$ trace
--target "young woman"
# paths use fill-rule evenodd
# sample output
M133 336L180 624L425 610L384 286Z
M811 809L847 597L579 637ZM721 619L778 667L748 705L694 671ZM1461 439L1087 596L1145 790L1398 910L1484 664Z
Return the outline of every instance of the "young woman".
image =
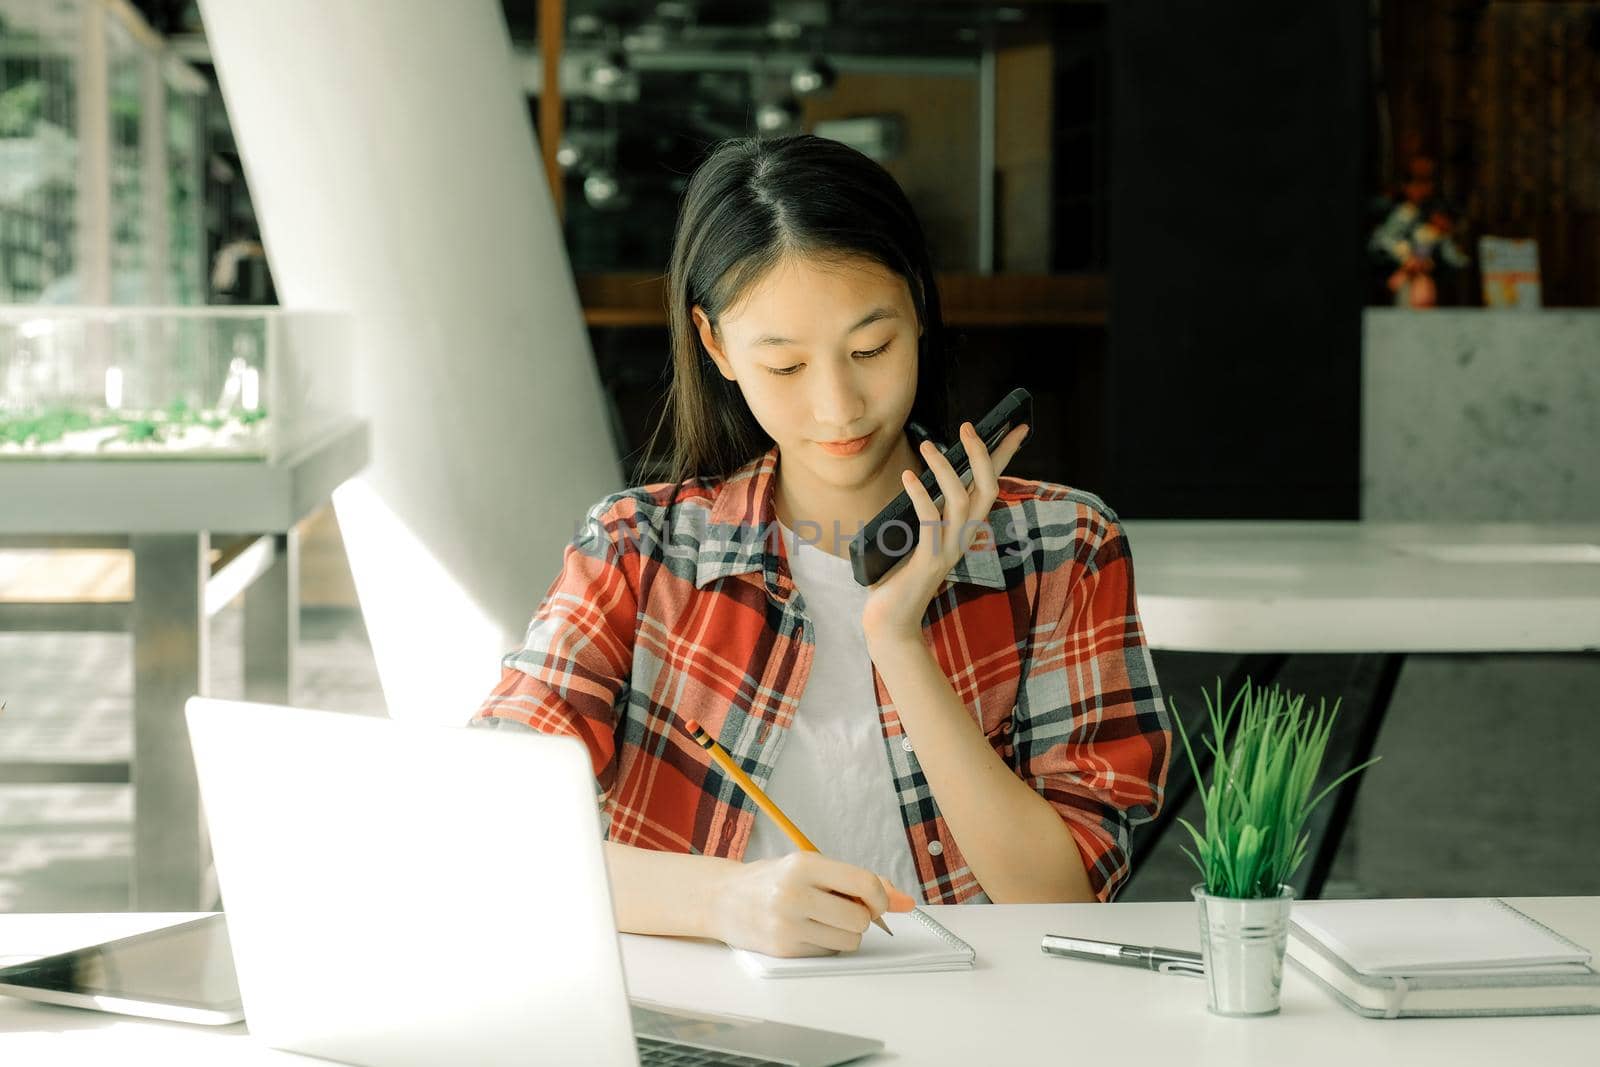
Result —
M674 368L669 405L675 480L612 493L593 507L502 679L472 722L578 736L589 748L597 777L618 926L625 931L704 936L782 956L854 950L871 917L915 903L1109 900L1128 873L1130 828L1159 811L1170 752L1170 725L1137 617L1129 549L1115 515L1094 495L1057 484L1001 476L1031 427L1018 427L990 453L965 422L957 429L973 461L969 488L925 435L951 440L939 296L921 228L901 189L881 166L838 142L801 136L722 143L696 171L684 195L669 275ZM904 488L924 525L918 547L869 589L854 583L848 541ZM714 765L681 725L697 718L822 850L800 853ZM930 468L944 495L938 508L916 478Z

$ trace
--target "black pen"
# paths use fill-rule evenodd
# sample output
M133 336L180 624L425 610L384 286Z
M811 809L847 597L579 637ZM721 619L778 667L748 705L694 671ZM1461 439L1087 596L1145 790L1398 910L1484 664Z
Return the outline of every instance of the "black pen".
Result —
M1040 948L1047 954L1067 958L1139 967L1165 974L1180 974L1204 978L1204 965L1201 953L1151 946L1138 946L1059 935L1045 935Z

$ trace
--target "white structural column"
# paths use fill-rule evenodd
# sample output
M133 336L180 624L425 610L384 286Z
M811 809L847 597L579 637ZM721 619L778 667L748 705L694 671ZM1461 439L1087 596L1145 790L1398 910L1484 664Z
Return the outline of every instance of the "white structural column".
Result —
M110 167L111 133L109 110L108 14L101 3L82 4L78 50L76 57L78 78L76 102L77 138L77 176L75 269L78 276L77 304L112 304Z
M499 657L517 645L587 507L621 485L618 459L571 272L498 0L200 0L201 13L281 299L290 308L335 308L353 313L358 409L372 424L372 466L333 497L391 715L461 722L499 676Z

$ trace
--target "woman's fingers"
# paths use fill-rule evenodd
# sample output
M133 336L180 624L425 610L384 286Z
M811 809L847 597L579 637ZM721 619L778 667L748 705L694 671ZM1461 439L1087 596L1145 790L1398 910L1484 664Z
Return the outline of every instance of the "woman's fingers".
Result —
M923 453L930 470L934 473L944 498L944 513L941 517L948 525L949 530L958 530L965 521L969 512L970 494L967 486L963 484L949 460L930 442L925 442L922 447ZM940 551L945 551L941 544Z
M985 447L969 422L962 426L962 437L971 461L974 489L981 487L992 501L997 494L998 488L997 479L1021 447L1031 428L1026 424L1020 424L1012 428L1001 440L992 452Z
M909 895L895 888L893 884L880 875L879 880L887 893L889 904L888 910L896 913L909 911L915 908L915 900Z
M961 425L959 433L969 459L971 485L964 485L951 463L935 445L925 441L918 447L928 468L934 474L944 501L943 514L921 481L912 471L902 472L902 482L923 529L919 534L919 542L929 539L929 527L935 537L926 550L929 556L945 557L966 552L979 538L973 520L985 523L998 493L998 479L1031 431L1027 423L1014 426L991 453L969 421ZM953 549L946 543L946 537L957 542Z
M924 526L936 523L940 520L940 513L931 496L913 472L908 471L902 474L902 482L918 516L919 523ZM919 547L923 539L919 537Z
M875 872L813 852L798 851L776 859L754 861L744 866L741 881L746 891L733 897L735 906L723 910L731 925L717 935L729 943L778 956L810 956L857 951L869 921L887 911L910 911L916 903Z
M832 952L853 952L859 948L862 935L858 932L851 932L807 918L798 930L798 938L804 942Z
M952 465L934 445L925 442L920 448L930 471L934 473L944 500L944 510L942 514L919 482L912 494L922 528L919 532L918 551L925 551L929 557L940 557L949 555L948 539L956 535L964 521L968 492L955 475ZM927 502L926 508L916 497L919 492Z
M805 853L809 860L810 879L814 887L860 900L873 917L879 915L890 907L885 887L877 875L860 867L830 858L820 853Z
M972 488L976 514L976 502L992 502L997 491L997 478L994 459L970 422L962 425L960 434L968 456L972 474Z
M859 934L866 929L873 917L865 906L853 898L830 891L818 889L808 894L807 917L842 930Z
M1031 427L1026 424L1021 424L1013 429L997 446L993 454L993 463L996 476L1002 473L1011 460L1016 454L1031 431Z
M997 475L994 459L970 422L962 424L961 436L968 455L972 476L970 512L974 519L961 526L961 548L964 553L977 541L981 528L987 524L989 515L998 492Z

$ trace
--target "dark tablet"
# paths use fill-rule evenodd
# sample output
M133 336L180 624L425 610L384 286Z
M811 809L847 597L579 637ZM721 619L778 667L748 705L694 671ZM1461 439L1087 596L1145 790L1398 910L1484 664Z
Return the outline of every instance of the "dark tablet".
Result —
M0 968L0 994L50 1003L167 1020L214 1025L237 1022L244 1018L224 917L218 914L96 945Z

